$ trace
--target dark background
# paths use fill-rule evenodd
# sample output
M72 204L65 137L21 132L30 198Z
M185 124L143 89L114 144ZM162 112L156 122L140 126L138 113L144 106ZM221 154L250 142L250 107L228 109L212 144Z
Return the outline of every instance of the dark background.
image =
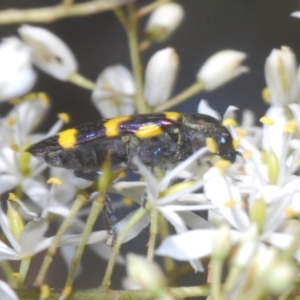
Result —
M278 48L283 45L289 46L295 51L296 55L300 55L300 19L290 17L291 12L300 10L300 1L294 0L185 0L180 2L184 6L186 13L185 21L180 28L169 40L146 51L143 55L144 65L156 50L169 46L174 47L180 56L181 63L179 77L173 94L176 94L194 82L198 69L209 56L218 51L225 49L234 49L248 53L249 57L245 64L251 68L251 73L242 76L225 86L215 91L199 95L174 109L183 112L195 112L200 99L204 98L222 115L228 105L235 105L242 109L249 108L257 112L258 117L264 114L267 106L262 103L261 96L261 90L265 86L264 73L264 61L273 48ZM111 12L87 17L63 19L51 24L32 24L45 27L57 34L70 46L78 60L80 66L79 71L89 79L94 80L105 67L114 64L123 64L130 68L130 64L126 39L122 28ZM68 83L62 82L40 72L34 91L46 91L52 99L52 108L42 130L47 130L53 123L57 113L63 111L72 114L73 125L100 118L99 113L94 108L90 101L90 92ZM86 260L86 272L76 281L79 288L94 287L98 285L105 266L100 267L91 260ZM60 2L58 1L21 0L0 0L0 9L11 8L51 6ZM59 271L55 272L55 265L51 270L52 275L48 282L53 286L59 287L63 285L66 273ZM2 25L0 29L0 38L17 34L16 29L19 25ZM0 113L8 109L8 105L1 103ZM148 238L142 238L138 242L144 247ZM124 246L125 251L131 247L137 247L137 243ZM60 271L62 261L55 262ZM138 6L150 1L137 1ZM89 251L86 256L93 257ZM117 267L117 274L121 270Z

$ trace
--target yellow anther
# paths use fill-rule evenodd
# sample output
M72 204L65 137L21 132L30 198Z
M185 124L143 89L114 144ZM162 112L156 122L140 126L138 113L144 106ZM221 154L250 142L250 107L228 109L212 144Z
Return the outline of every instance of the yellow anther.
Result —
M295 120L294 119L289 121L285 124L284 128L284 132L287 133L294 133L297 127L297 124Z
M125 207L130 207L135 203L130 199L125 197L124 199L123 197L122 203L123 203Z
M289 207L286 207L284 211L287 217L290 218L294 218L298 216L299 215L296 211Z
M71 119L69 114L65 113L59 113L58 112L57 117L61 120L66 124L70 123L70 121Z
M51 101L50 100L49 96L45 93L44 92L40 92L37 94L37 98L39 98L44 104L49 105Z
M300 166L300 157L298 157L297 160L297 165Z
M226 127L232 126L233 127L239 126L238 125L238 124L234 119L230 118L227 118L223 120L222 125Z
M16 116L12 115L8 117L7 122L7 123L9 127L13 127L16 123Z
M18 272L14 272L13 274L12 272L12 277L15 278L19 278L19 273Z
M225 202L225 206L230 208L235 206L237 203L238 202L232 199L228 200L230 201Z
M63 185L62 184L62 181L59 179L55 177L52 177L47 180L47 184L53 184L59 186Z
M246 130L242 129L243 128L239 128L235 130L237 131L236 132L239 137L245 137L247 134Z
M16 144L11 144L10 147L14 152L20 152L20 149L18 145Z
M262 91L261 95L263 100L266 104L269 104L271 99L271 93L270 91L266 86Z
M10 99L9 102L10 104L15 105L19 104L24 100L21 98L12 98L14 99Z
M215 167L220 170L224 170L228 168L231 164L231 162L227 160L223 159L221 159L217 161L214 165L214 167Z
M217 153L218 153L218 148L217 144L213 138L207 137L206 140L206 145L209 151L214 154Z
M243 158L246 160L251 159L249 158L253 157L253 152L249 151L245 151L243 154Z
M64 297L64 299L69 298L71 294L73 289L72 286L66 286L63 291L62 293Z
M11 201L18 201L19 199L16 194L12 193L9 193L8 196L8 200Z
M261 118L260 119L259 121L263 124L267 126L272 126L274 123L274 121L270 118L266 116L265 116Z
M40 288L40 295L41 299L49 299L50 295L51 295L49 286L46 284L42 284Z

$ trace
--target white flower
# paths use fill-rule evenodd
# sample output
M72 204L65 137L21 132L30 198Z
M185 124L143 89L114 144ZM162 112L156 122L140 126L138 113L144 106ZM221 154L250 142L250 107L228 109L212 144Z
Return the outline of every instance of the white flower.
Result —
M69 48L62 40L52 33L44 28L27 25L22 25L18 30L20 35L23 40L32 50L32 58L35 65L43 71L56 78L63 81L67 80L69 76L77 70L77 62L73 54Z
M265 67L265 75L268 88L270 92L270 103L273 105L282 106L298 102L300 99L299 78L297 78L297 67L295 54L293 52L289 47L284 46L280 49L273 49L271 53L266 60Z
M221 86L235 78L243 73L248 72L248 68L244 66L241 66L242 62L246 59L247 55L245 53L233 50L223 50L211 56L203 65L200 69L197 75L197 79L204 83L204 89L209 91L217 88Z
M145 30L146 35L149 40L157 42L158 41L162 41L166 39L178 28L184 17L184 11L182 6L176 3L167 3L160 6L152 12L147 22Z
M16 294L14 290L5 282L1 280L0 281L0 299L11 300L19 300L19 299Z
M96 84L96 88L92 94L92 101L101 114L106 118L110 118L125 115L131 115L135 112L135 108L133 98L135 94L135 86L134 81L132 75L129 70L125 67L121 65L117 65L108 67L98 76Z
M169 97L171 93L177 76L177 72L179 67L179 58L177 54L173 48L167 48L156 52L150 59L147 65L145 73L145 88L144 95L147 102L150 106L155 106L159 104L164 103Z
M18 39L14 37L2 39L4 40L0 45L0 101L4 101L12 98L21 96L27 93L33 86L35 82L36 78L36 74L32 68L31 61L31 53L29 47L28 47Z

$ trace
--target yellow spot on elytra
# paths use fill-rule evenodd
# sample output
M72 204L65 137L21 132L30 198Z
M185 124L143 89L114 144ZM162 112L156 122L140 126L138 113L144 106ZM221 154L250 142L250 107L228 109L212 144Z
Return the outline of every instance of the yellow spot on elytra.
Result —
M57 117L61 120L66 124L70 123L70 121L71 119L69 114L65 113L59 113L58 112Z
M238 126L238 124L234 119L230 118L227 118L223 120L222 125L226 127L232 126L234 127Z
M218 148L217 144L213 138L209 137L207 137L206 140L206 145L209 151L214 154L217 153L218 153Z
M261 93L263 101L267 104L271 103L270 102L271 97L271 93L269 89L266 87L262 90L262 93Z
M240 147L240 140L238 139L234 139L233 142L233 146L236 150L237 149Z
M182 117L182 115L180 113L176 112L165 112L164 114L166 118L171 120L176 121L180 120Z
M124 122L131 120L131 118L130 116L127 116L123 117L118 117L110 119L103 124L103 125L106 129L106 136L109 137L115 137L119 136L119 125L123 123Z
M297 124L295 120L294 119L289 121L285 124L284 128L284 132L287 133L294 133L297 127Z
M285 209L285 213L288 218L294 218L298 216L299 215L296 211L289 207L288 207L286 208Z
M146 125L142 125L135 133L136 136L141 139L158 136L162 134L163 132L163 130L156 124L144 124Z
M62 184L62 181L59 179L55 177L52 177L47 180L47 184L53 184L59 186L63 185Z
M48 285L46 284L42 284L40 288L40 297L43 299L49 299L50 295L50 289Z
M270 118L266 116L263 116L259 121L263 124L267 126L272 126L274 123L274 121Z
M245 151L243 154L243 158L246 160L251 159L249 158L253 157L253 152L249 151Z
M225 202L225 206L230 208L235 206L237 203L238 202L232 199L228 200L230 201Z
M18 199L17 195L13 193L9 193L8 196L8 200L11 201L17 201Z
M71 149L75 147L76 147L77 141L78 130L74 128L72 128L63 131L57 134L58 136L58 144L64 149Z

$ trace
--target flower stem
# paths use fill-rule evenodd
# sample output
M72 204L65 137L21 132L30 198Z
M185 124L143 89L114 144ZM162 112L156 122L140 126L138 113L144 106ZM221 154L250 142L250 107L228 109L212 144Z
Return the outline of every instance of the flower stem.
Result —
M124 229L118 236L115 244L112 251L111 256L108 263L104 277L104 278L101 284L101 288L107 289L110 287L111 283L111 278L115 263L118 255L120 251L120 248L126 236L133 227L140 220L145 216L148 211L144 208L143 207L139 209L138 209L129 221Z
M71 266L68 275L64 290L68 290L72 287L73 283L76 273L77 267L83 254L86 245L90 234L99 215L103 208L105 204L105 193L99 193L99 194L94 201L92 205L90 213L87 220L86 225L84 229L80 243L78 246L77 250L72 260Z
M173 98L169 100L169 101L155 107L154 111L157 112L163 111L168 109L174 106L179 104L189 98L200 92L204 89L204 84L200 81L196 81L195 83L179 94Z
M130 55L132 66L133 73L136 87L136 92L135 103L138 113L146 113L149 111L144 98L143 93L143 85L142 66L139 49L138 34L137 30L138 20L133 4L128 5L128 12L129 14L127 32Z
M64 234L67 230L74 219L78 212L81 208L86 202L86 200L82 195L78 195L74 203L68 216L63 222L60 227L53 241L53 242L47 252L34 284L34 286L41 286L43 283L49 267L51 263L62 238Z
M7 279L8 284L12 286L14 286L15 280L15 278L13 276L14 271L9 261L5 260L1 263L1 267L2 271L5 275Z
M72 6L66 8L65 4L62 4L50 7L37 8L29 9L9 9L0 11L0 24L7 24L18 23L31 22L29 23L40 22L44 23L47 22L52 22L59 19L68 17L81 16L96 14L113 9L122 5L127 4L134 0L119 0L99 1L95 0L86 2L73 4Z
M283 259L291 259L299 247L300 243L300 231L298 231L296 235L295 235L293 240L289 246L286 250L282 252L282 255Z
M83 88L90 90L94 90L96 86L94 82L89 80L80 74L78 73L73 73L68 77L68 81Z
M219 259L213 258L211 263L212 277L211 286L212 298L216 300L220 300L223 299L221 291L221 281L223 265L223 261Z
M154 257L155 244L158 232L158 222L159 214L157 210L153 209L151 211L151 218L150 235L148 245L147 259L151 261Z
M159 226L160 232L159 230L160 236L160 240L163 240L170 235L169 227L167 222L165 218L164 217L160 215L159 218ZM163 259L164 269L166 273L170 274L174 271L175 267L174 261L171 258L167 257L163 257Z
M27 276L28 271L30 266L31 260L32 257L25 257L23 258L22 258L20 267L19 272L19 276L17 280L17 288L23 288L24 286L25 281Z
M158 0L145 6L141 8L137 11L137 16L140 18L145 16L150 13L155 9L161 5L168 2L171 2L171 0Z

